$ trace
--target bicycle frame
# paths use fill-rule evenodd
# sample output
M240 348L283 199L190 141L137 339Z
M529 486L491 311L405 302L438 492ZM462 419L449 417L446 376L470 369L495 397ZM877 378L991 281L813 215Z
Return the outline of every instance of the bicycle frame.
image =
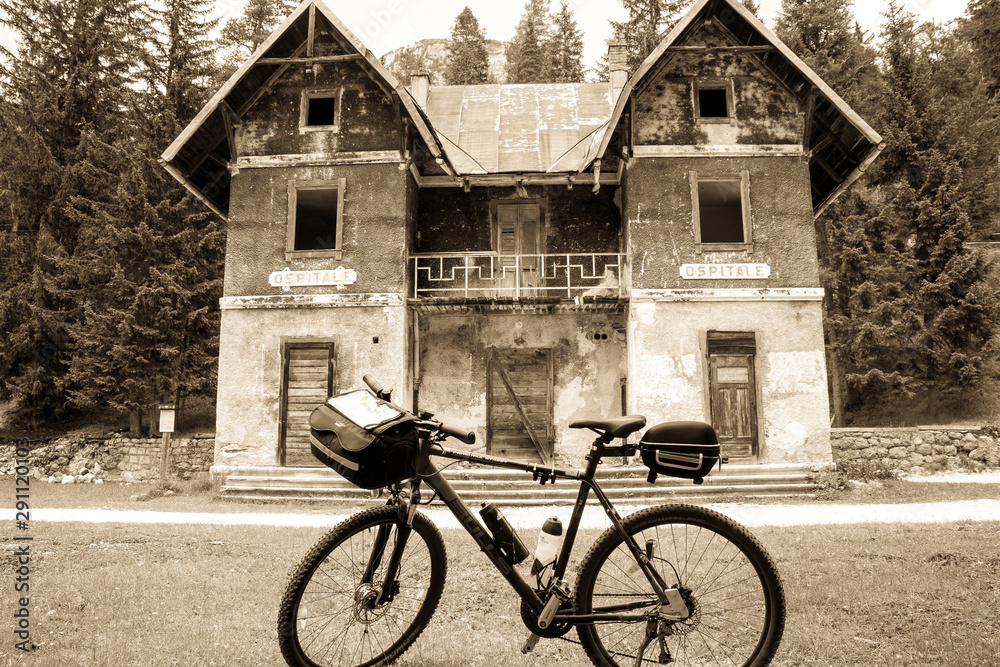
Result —
M418 460L418 479L425 482L433 489L510 585L536 614L540 613L549 597L556 594L552 588L544 600L504 557L490 535L436 466L430 460L430 455L532 473L543 484L548 480L567 479L580 481L580 489L556 563L552 582L563 580L589 493L592 489L615 528L622 537L656 594L661 606L669 604L666 592L668 586L652 566L649 559L632 537L624 530L620 516L594 478L598 464L603 457L618 454L618 448L605 448L607 441L603 435L594 442L586 458L587 466L585 470L569 470L441 448L429 451ZM607 613L578 614L557 612L552 622L577 625L605 621L640 621L647 618L647 614Z

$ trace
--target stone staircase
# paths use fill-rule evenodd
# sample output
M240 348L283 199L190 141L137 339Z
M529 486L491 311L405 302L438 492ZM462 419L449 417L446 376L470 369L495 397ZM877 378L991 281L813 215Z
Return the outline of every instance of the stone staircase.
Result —
M747 498L782 495L787 496L808 494L816 488L809 478L816 466L809 464L782 464L740 465L724 465L706 477L700 486L690 481L660 476L654 484L648 484L646 478L648 470L644 467L603 467L596 473L600 486L615 503L654 504L669 499L692 498L714 498L731 495ZM228 476L220 491L221 499L237 501L371 501L370 492L355 487L331 470L323 468L248 467L234 470ZM493 469L451 467L444 473L458 493L468 502L492 501L502 506L573 504L580 485L572 480L561 480L542 486L524 472Z

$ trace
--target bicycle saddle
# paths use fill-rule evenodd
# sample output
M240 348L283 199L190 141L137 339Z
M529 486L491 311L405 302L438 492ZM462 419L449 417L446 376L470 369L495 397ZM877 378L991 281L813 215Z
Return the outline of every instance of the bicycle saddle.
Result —
M646 424L646 420L644 416L638 415L631 415L622 417L599 420L580 420L572 422L569 426L571 428L587 428L602 431L614 438L623 438L640 429Z

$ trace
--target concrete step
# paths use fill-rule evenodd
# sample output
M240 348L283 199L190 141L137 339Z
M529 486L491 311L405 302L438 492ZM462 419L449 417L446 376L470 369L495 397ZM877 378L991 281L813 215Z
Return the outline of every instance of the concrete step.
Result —
M613 502L655 503L668 499L732 494L746 497L807 494L816 489L809 481L812 465L724 465L722 471L716 469L699 486L688 480L660 476L652 486L646 482L647 469L643 467L607 467L598 471L597 480ZM264 467L238 469L231 472L220 492L220 498L229 500L321 502L331 500L371 500L370 493L354 486L331 470L323 468L296 468ZM571 504L577 497L579 484L572 480L557 480L556 484L541 485L524 472L482 468L453 468L445 473L454 488L470 503L489 501L508 506L558 504Z

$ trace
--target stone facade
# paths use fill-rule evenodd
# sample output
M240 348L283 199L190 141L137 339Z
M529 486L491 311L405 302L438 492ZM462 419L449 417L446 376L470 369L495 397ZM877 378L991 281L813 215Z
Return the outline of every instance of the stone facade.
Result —
M852 428L832 429L830 436L835 463L842 466L868 463L892 470L897 470L914 474L945 469L969 469L1000 468L1000 450L996 436L979 427L957 427L923 426L907 428L880 428L872 429Z
M160 478L160 461L162 440L158 438L92 437L71 437L31 444L32 477L60 482L67 476L75 482L91 482L99 480L120 481L154 481ZM188 438L172 439L170 450L170 475L172 479L190 480L196 473L208 471L213 461L215 440L213 434ZM0 444L0 474L13 474L15 444Z

